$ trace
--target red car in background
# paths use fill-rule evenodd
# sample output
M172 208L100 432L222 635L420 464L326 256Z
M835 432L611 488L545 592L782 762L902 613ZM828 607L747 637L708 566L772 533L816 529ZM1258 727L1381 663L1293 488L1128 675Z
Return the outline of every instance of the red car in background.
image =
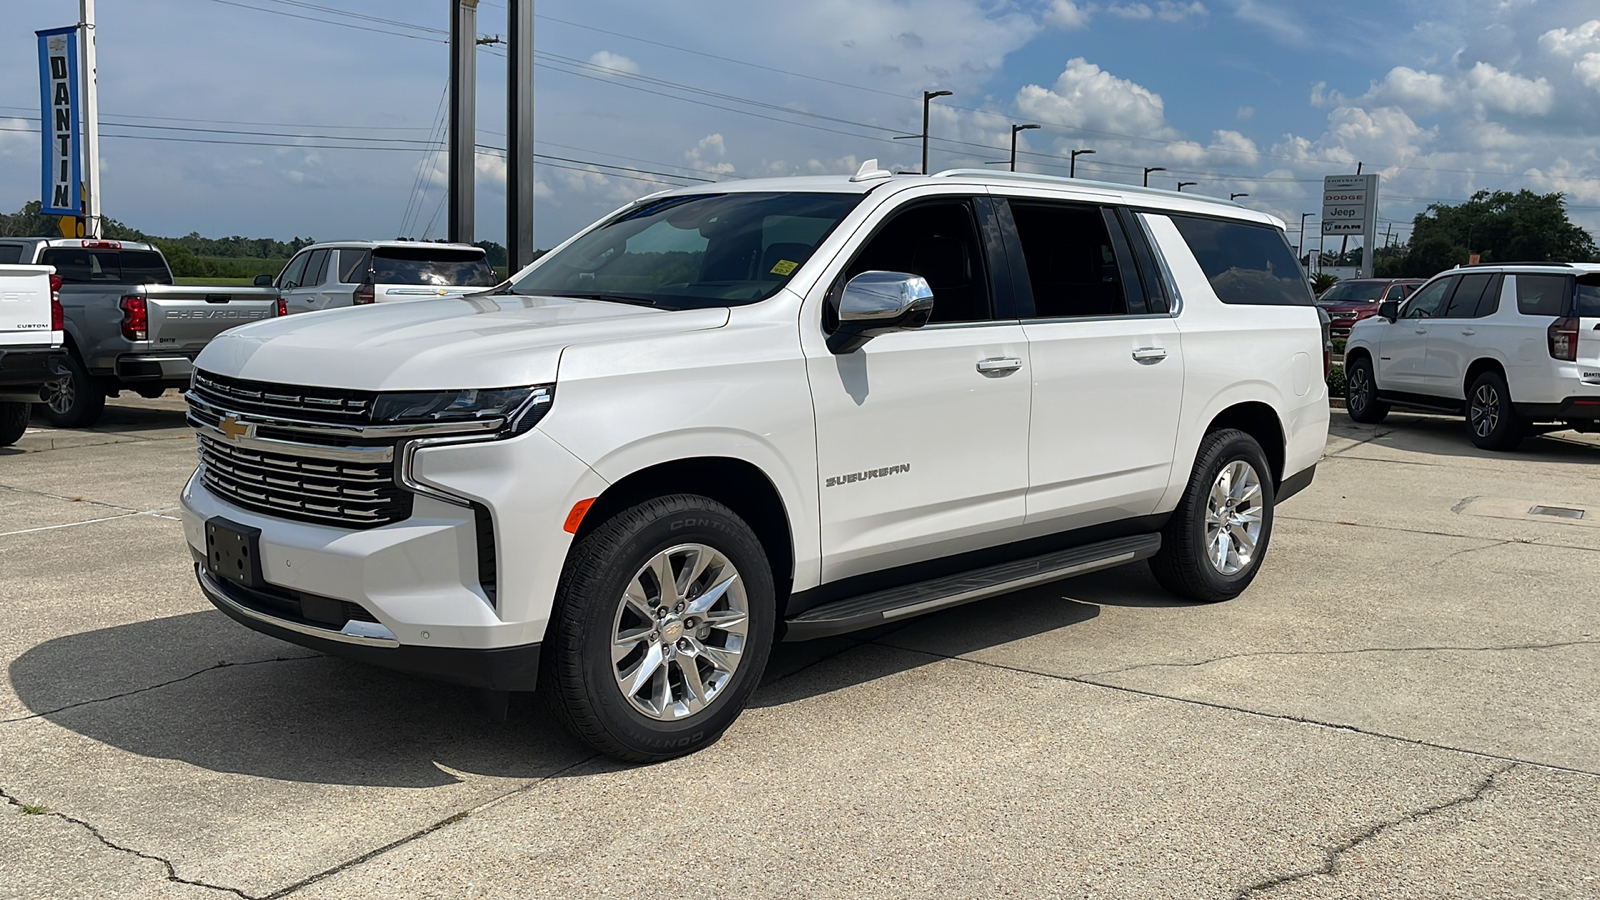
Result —
M1317 305L1327 312L1331 320L1331 330L1335 335L1347 336L1354 322L1376 315L1380 303L1389 300L1401 301L1424 283L1424 279L1392 279L1371 278L1341 280L1318 297Z

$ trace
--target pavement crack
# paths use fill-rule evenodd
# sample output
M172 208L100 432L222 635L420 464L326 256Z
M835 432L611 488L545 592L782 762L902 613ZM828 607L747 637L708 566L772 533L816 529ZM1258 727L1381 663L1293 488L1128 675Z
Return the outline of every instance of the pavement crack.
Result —
M72 503L81 503L118 510L128 513L139 513L137 509L90 499L61 495L29 488L24 488L6 484L0 484L0 490L41 497Z
M1334 526L1355 527L1364 529L1481 541L1487 539L1480 535L1465 534L1427 529L1412 528L1374 523L1324 519L1275 513L1275 521L1292 521ZM1583 551L1592 553L1600 551L1594 547L1561 543L1533 538L1520 538L1511 542L1532 546Z
M319 654L297 656L284 656L240 662L220 661L213 665L177 678L103 697L79 701L51 709L23 716L0 720L0 725L24 721L49 716L80 707L107 702L155 690L190 680L206 673L222 669L253 666L273 663L324 658Z
M1329 453L1325 453L1325 458L1333 458L1341 456L1348 452L1392 433L1392 429L1388 430L1381 430L1375 429L1373 435L1339 450Z
M1322 864L1313 870L1274 877L1249 886L1234 895L1234 900L1240 900L1283 885L1318 876L1337 877L1337 871L1343 857L1361 845L1392 829L1452 810L1481 800L1499 777L1514 769L1519 764L1511 763L1500 768L1483 778L1472 792L1409 813L1397 819L1374 824L1343 843L1327 850Z
M238 889L183 877L178 874L174 865L169 859L119 844L110 839L97 827L88 821L53 810L46 809L42 812L34 812L30 814L52 817L74 824L84 829L101 844L110 849L142 859L159 863L165 870L166 881L232 894L245 900L258 900ZM0 796L8 805L22 809L27 805L0 786Z
M1470 503L1479 498L1479 495L1470 495L1465 497L1450 508L1450 512L1460 514Z
M1556 649L1574 646L1600 644L1600 639L1580 639L1571 641L1485 646L1449 646L1381 647L1317 650L1258 651L1223 655L1196 661L1140 663L1113 669L1084 673L1073 677L1084 679L1110 676L1146 668L1169 667L1177 668L1206 666L1212 663L1236 659L1278 656L1333 656L1375 653L1526 651Z
M308 886L368 861L495 806L514 796L567 773L599 758L602 754L594 753L470 808L455 813L405 836L302 879L268 894L259 900L277 900Z
M1224 703L1178 696L1155 691L1091 680L1086 676L1064 675L1016 666L874 641L879 646L935 658L1083 685L1095 688L1265 719L1324 728L1507 763L1519 764L1550 771L1600 778L1600 772L1451 745L1372 730L1349 724L1325 721L1304 716L1267 712Z

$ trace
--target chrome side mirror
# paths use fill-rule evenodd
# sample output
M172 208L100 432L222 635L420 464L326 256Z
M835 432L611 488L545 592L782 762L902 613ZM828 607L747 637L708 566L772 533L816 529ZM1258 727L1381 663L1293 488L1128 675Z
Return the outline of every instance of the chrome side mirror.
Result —
M1399 305L1398 301L1390 300L1380 302L1377 315L1393 323L1398 319L1398 309Z
M841 291L838 306L838 326L827 338L828 349L837 355L853 352L873 337L895 331L919 328L927 323L933 310L934 295L924 277L908 273L874 270L861 273L850 280Z

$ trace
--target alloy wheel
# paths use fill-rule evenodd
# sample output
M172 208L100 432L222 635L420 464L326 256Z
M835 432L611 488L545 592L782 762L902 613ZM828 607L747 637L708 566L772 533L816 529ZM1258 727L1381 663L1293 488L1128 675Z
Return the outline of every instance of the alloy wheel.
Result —
M695 543L672 546L656 554L631 577L617 606L611 639L613 670L617 687L635 710L655 720L674 721L698 714L714 701L731 680L741 663L749 620L749 601L738 571L724 554L709 545Z
M76 398L73 378L69 376L46 385L43 402L55 415L66 416L71 410Z
M1206 520L1206 555L1212 566L1223 576L1234 576L1252 564L1260 538L1263 524L1262 486L1259 474L1249 462L1237 459L1223 466L1214 482L1207 500Z
M1474 393L1470 411L1471 426L1475 434L1480 438L1486 438L1497 429L1500 419L1500 399L1497 391L1491 384L1480 384Z
M1352 369L1349 373L1346 386L1346 401L1348 406L1357 410L1365 409L1369 397L1370 385L1366 369L1362 365Z

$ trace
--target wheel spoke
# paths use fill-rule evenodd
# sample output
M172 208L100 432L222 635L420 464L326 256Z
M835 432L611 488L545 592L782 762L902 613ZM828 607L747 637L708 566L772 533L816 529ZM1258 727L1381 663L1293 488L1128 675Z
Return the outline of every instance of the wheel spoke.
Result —
M700 579L703 574L717 559L717 554L710 548L698 545L689 550L692 555L685 560L676 583L677 594L681 597L686 597L689 589Z
M1248 502L1253 501L1261 495L1261 484L1253 479L1249 479L1235 498L1236 507L1242 505Z
M1227 532L1219 529L1215 537L1212 550L1213 560L1219 571L1226 572L1226 565L1229 543Z
M717 670L731 675L737 666L742 651L725 648L712 647L696 640L692 642L693 654L705 659Z
M627 671L619 674L618 678L626 697L633 698L639 691L662 666L663 658L660 646L652 643L648 648L644 657Z
M666 553L661 553L652 561L651 570L656 578L659 595L658 603L669 610L674 608L681 598L678 592L670 555Z
M640 578L636 577L630 581L625 589L624 601L627 609L647 622L654 622L656 617L645 587Z
M654 628L651 625L625 633L619 634L613 642L612 649L613 664L619 663L635 649L641 641L647 641Z
M683 680L685 691L681 701L688 709L689 713L697 712L707 704L706 689L702 681L696 659L688 655L680 655L675 661Z
M748 617L745 613L735 610L705 612L702 618L705 624L713 628L742 635L746 633Z
M1233 542L1237 548L1241 557L1253 554L1255 547L1255 543L1248 530L1242 523L1231 525L1230 530Z
M728 577L713 586L693 601L689 606L686 614L693 615L702 615L712 608L728 591L738 579L738 574L735 572Z

